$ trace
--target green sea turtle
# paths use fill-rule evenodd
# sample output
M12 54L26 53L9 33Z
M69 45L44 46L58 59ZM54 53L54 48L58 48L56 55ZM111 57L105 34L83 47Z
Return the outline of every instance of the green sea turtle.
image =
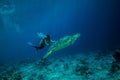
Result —
M80 34L78 33L76 34L75 34L71 36L66 36L62 38L61 38L53 43L50 47L46 54L45 54L43 58L46 58L50 55L57 51L69 46L69 45L73 44L76 40L76 39L80 37Z

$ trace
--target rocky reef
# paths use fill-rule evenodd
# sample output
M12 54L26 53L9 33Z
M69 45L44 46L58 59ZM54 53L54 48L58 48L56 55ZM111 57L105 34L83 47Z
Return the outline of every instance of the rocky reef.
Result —
M66 55L54 58L56 57L51 57L47 59L42 59L27 63L24 62L14 66L5 67L5 66L0 65L0 80L119 80L120 78L120 49L115 49L113 50L95 51L84 53L79 53L79 52L73 55L73 54Z

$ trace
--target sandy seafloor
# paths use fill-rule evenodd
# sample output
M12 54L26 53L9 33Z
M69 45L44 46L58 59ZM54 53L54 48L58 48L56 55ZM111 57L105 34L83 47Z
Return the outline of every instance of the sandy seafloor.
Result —
M73 55L65 55L57 57L56 58L51 56L47 59L42 59L31 61L24 61L17 64L13 66L8 66L0 65L0 80L120 80L120 49L113 49L111 50L98 51L94 51L83 53L79 52Z

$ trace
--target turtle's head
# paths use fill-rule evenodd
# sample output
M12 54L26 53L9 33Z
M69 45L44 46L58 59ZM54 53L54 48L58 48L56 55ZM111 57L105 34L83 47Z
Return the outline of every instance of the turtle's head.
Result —
M80 35L79 33L75 34L72 36L77 39L78 37L79 39Z
M75 34L74 34L71 39L72 43L73 44L77 39L78 37L79 39L80 35L79 33Z

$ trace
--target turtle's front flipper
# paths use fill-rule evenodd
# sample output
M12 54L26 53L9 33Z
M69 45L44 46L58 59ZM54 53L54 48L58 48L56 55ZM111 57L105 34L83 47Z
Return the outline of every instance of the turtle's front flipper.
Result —
M52 51L48 51L44 56L43 58L45 59L46 58L54 52Z

